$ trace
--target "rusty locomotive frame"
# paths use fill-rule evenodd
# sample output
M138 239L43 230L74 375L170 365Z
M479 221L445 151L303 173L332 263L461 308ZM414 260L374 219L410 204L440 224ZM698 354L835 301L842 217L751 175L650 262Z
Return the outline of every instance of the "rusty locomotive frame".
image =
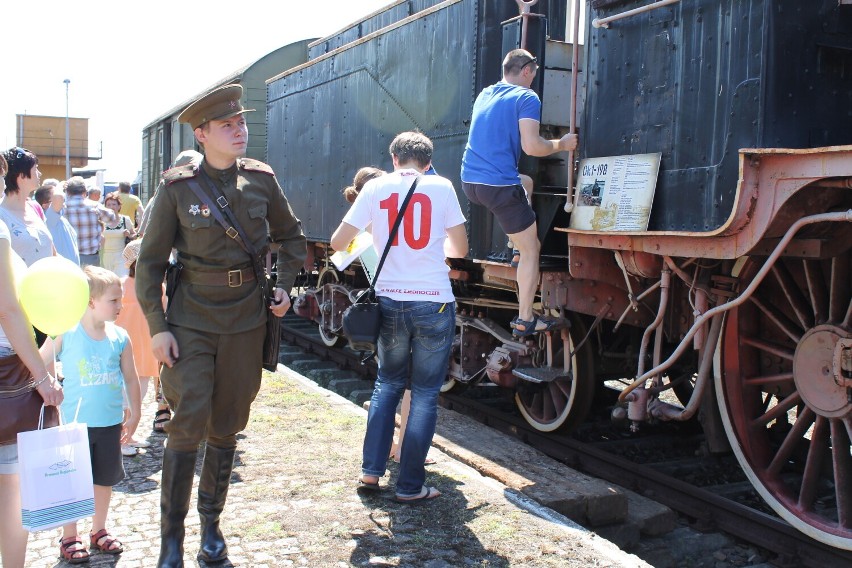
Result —
M360 166L390 167L386 147L397 132L418 128L434 140L437 172L453 180L468 218L471 251L467 259L452 260L451 273L458 302L457 331L445 389L495 384L512 391L519 410L530 425L543 432L574 428L583 421L603 384L620 386L613 416L637 430L648 421L700 420L711 451L733 451L756 490L775 511L799 530L834 547L852 550L852 10L849 0L593 0L579 3L586 14L585 46L565 42L579 21L569 0L400 0L309 46L307 61L267 81L267 161L274 167L310 242L305 284L293 311L316 322L326 344L341 343L341 314L367 279L358 265L339 272L329 261L329 237L348 207L339 193ZM581 141L577 152L544 159L522 158L521 171L535 180L534 200L542 249L538 309L569 320L570 328L519 340L511 336L507 323L517 308L515 269L509 265L506 238L486 210L467 204L457 179L473 102L480 89L498 80L503 53L522 44L543 62L534 87L543 99L542 133L550 138L577 128ZM587 203L574 194L575 168L581 159L649 154L660 155L646 230L580 227L570 219L581 205L597 205L606 188L594 178Z

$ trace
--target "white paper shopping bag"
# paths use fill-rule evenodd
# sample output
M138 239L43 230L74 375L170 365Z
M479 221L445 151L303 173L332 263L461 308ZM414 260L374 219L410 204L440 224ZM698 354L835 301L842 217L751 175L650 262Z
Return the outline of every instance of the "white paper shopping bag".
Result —
M93 483L87 427L85 423L74 422L50 428L18 433L17 439L23 528L31 532L53 528L94 514Z

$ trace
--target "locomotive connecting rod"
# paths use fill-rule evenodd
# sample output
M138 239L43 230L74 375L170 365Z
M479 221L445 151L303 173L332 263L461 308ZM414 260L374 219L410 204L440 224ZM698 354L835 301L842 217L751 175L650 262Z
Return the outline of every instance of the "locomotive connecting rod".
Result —
M619 402L625 402L625 398L630 392L643 385L649 379L669 369L680 357L686 349L687 345L692 338L709 320L745 303L753 294L757 288L762 282L793 237L805 226L823 222L852 222L852 209L843 212L825 213L804 217L795 222L787 231L748 286L738 297L723 304L719 305L696 317L693 325L667 360L641 375L619 394Z
M605 18L595 18L592 23L593 27L598 28L608 28L611 22L649 11L679 2L681 0L661 0L651 4L630 10Z

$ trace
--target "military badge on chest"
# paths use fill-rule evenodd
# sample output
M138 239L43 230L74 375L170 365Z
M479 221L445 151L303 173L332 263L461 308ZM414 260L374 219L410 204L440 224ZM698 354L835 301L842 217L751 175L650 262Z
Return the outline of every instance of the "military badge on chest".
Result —
M206 218L210 216L211 212L207 204L202 204L200 210L200 214L204 217Z
M197 204L191 204L188 211L190 215L197 216L201 211L200 206Z

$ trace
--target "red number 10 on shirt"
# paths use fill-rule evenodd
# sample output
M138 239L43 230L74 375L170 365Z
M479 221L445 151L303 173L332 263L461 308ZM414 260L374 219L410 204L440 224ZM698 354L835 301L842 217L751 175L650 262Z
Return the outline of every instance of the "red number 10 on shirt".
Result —
M431 231L432 203L428 195L418 193L413 195L403 216L402 231L406 244L412 249L417 250L425 248L429 242ZM388 211L388 233L392 230L397 218L399 207L399 194L394 193L380 203L381 209ZM415 237L415 207L419 207L420 221L417 233ZM398 246L398 232L390 246Z

